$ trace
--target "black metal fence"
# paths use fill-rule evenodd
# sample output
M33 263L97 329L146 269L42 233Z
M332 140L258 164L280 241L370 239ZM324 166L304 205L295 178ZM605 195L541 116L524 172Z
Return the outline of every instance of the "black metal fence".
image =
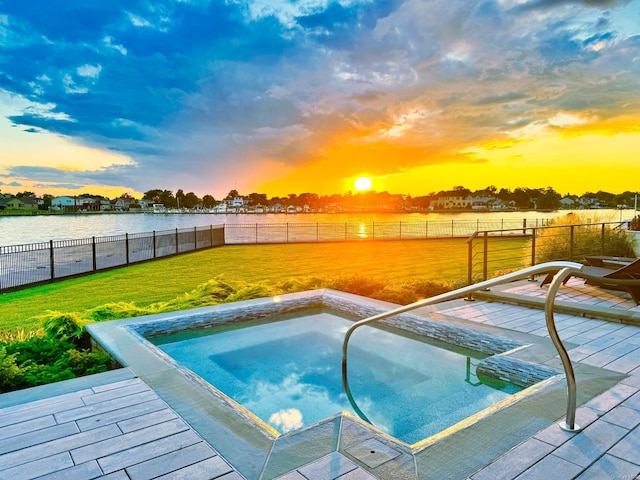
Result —
M89 238L0 247L0 292L48 282L64 278L89 274L99 271L193 251L225 245L224 226L212 226L193 228Z
M0 292L17 289L71 277L89 274L99 271L198 250L231 244L256 244L380 240L397 240L451 238L467 238L476 231L495 229L502 231L502 235L515 235L527 229L527 220L520 219L476 220L454 220L449 221L322 223L230 224L110 236L48 242L0 247ZM546 220L528 220L529 225L542 226Z

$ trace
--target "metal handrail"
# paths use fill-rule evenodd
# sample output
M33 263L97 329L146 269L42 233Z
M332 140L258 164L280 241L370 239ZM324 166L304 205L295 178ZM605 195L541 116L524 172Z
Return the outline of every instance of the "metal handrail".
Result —
M556 294L562 283L567 277L583 269L583 265L576 262L558 261L539 264L529 267L494 278L415 302L408 305L355 322L346 332L342 348L342 373L343 387L349 399L353 398L348 382L347 371L347 363L348 343L351 336L356 329L367 324L419 308L461 298L476 291L517 280L525 279L535 275L556 272L553 280L549 288L545 302L545 314L548 331L562 361L567 381L568 399L566 421L559 425L563 429L572 432L580 431L580 427L575 424L576 396L576 386L575 375L568 355L556 331L553 313L553 308ZM357 407L356 411L366 422L371 423Z

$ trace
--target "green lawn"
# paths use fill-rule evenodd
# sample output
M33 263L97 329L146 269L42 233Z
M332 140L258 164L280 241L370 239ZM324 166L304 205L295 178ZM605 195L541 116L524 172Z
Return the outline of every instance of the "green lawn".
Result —
M20 327L28 330L40 327L40 322L33 317L50 310L68 312L81 311L111 302L132 302L139 306L170 300L221 274L225 279L252 282L267 281L276 284L297 277L316 277L323 278L356 274L368 277L380 278L389 283L401 283L409 279L423 279L447 282L460 282L467 279L467 245L464 239L443 239L437 240L393 241L304 244L228 246L169 258L0 295L0 330L10 330Z

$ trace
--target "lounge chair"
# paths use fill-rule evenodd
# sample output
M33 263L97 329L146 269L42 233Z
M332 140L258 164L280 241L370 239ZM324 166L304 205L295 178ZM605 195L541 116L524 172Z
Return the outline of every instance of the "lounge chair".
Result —
M608 268L616 270L621 267L625 266L632 263L638 259L636 258L627 257L609 256L585 256L581 263L587 266L601 267Z
M640 258L639 258L616 269L609 268L598 266L588 266L583 267L582 271L574 273L573 276L584 278L587 284L615 290L627 291L631 296L637 305L640 305ZM556 272L553 272L548 274L541 283L542 286L551 282ZM568 280L569 276L564 281L565 284Z

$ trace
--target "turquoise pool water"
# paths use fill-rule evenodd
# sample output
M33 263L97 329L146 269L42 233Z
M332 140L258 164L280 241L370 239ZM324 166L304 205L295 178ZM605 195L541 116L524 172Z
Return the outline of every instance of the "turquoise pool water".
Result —
M343 336L352 322L333 313L317 313L286 320L181 333L149 339L170 356L282 433L313 423L345 410L354 413L342 386L341 364ZM376 427L407 443L414 443L439 432L515 393L519 388L511 385L497 390L477 380L474 364L481 358L468 352L455 352L417 338L400 335L396 332L367 326L355 331L349 345L349 383L356 404Z

